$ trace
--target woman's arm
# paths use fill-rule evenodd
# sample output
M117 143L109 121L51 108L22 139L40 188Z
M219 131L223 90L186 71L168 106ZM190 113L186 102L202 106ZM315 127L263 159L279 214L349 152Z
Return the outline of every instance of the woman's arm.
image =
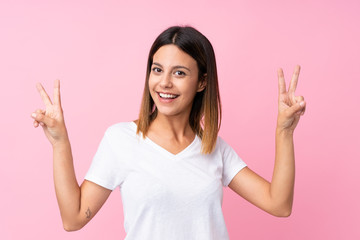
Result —
M67 231L79 230L91 220L100 209L107 199L111 192L112 191L89 181L85 180L80 187L77 182L74 169L70 143L67 141L65 142L59 143L53 146L53 165L55 190L64 229Z
M283 217L290 216L292 209L295 175L295 161L294 152L293 133L300 119L300 116L304 114L305 110L305 102L302 96L295 96L295 91L300 71L300 66L296 66L295 70L287 93L282 69L278 70L279 88L279 108L278 116L275 140L276 151L275 152L275 162L272 179L271 183L267 181L248 168L245 168L237 174L229 184L230 188L244 198L258 207L273 215Z
M64 229L68 231L77 230L83 227L98 211L111 193L111 190L106 189L94 183L85 180L80 188L77 182L74 169L70 142L68 136L63 115L63 111L61 107L60 94L60 82L56 79L54 90L54 100L53 104L41 84L37 84L37 88L46 107L45 110L38 109L31 115L34 120L34 127L41 125L46 136L52 145L53 149L53 164L55 191L63 223Z

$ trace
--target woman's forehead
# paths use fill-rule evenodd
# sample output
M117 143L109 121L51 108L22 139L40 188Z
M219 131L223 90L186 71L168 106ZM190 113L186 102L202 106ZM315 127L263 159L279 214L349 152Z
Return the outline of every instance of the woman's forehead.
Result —
M153 62L155 62L165 67L175 66L178 65L182 65L186 66L190 68L197 67L197 64L195 60L191 56L180 49L180 48L173 44L168 44L170 45L165 45L159 48L155 53L153 57Z

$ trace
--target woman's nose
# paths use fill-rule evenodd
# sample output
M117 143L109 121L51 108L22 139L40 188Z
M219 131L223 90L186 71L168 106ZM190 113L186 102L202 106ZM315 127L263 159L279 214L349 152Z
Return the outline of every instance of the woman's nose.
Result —
M162 77L161 81L160 83L161 87L166 88L171 88L172 86L172 82L171 75L169 74L164 74Z

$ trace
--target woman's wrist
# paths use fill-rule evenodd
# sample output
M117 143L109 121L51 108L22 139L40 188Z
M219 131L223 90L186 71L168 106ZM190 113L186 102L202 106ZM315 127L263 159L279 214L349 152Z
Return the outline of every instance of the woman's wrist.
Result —
M68 137L67 136L63 138L53 142L52 145L52 146L54 150L57 149L61 149L66 148L70 146L70 142Z
M293 137L294 130L292 129L285 129L278 127L276 129L276 136L285 137Z

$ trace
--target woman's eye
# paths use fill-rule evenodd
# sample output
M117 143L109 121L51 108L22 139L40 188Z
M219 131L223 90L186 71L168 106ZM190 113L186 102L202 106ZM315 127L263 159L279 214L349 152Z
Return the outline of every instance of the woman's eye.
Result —
M186 75L185 72L181 71L177 71L176 70L175 75L181 75L179 76Z
M157 73L161 72L161 69L156 67L155 67L151 70Z

